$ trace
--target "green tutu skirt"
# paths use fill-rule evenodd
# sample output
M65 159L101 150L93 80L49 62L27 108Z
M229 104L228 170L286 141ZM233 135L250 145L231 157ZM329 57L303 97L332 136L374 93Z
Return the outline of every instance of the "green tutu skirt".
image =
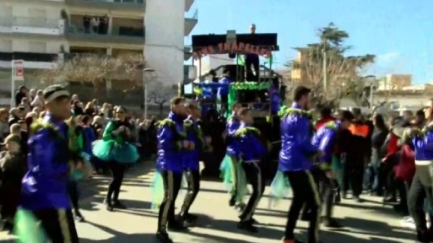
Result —
M40 223L33 214L32 212L22 209L18 209L15 218L15 222L14 233L17 238L17 242L24 243L45 243L49 241L43 229L41 228Z
M163 178L159 172L155 172L151 187L152 188L152 192L151 209L155 211L159 209L162 202L163 202L165 193L164 184ZM184 174L182 180L181 188L186 188L187 186L187 180Z
M271 187L271 196L269 199L269 207L275 206L278 202L289 194L290 190L290 184L288 179L283 172L279 171L277 171L276 175L273 180L270 189Z
M248 192L247 185L247 181L245 172L242 166L242 161L234 161L230 156L226 155L223 160L220 166L221 177L226 188L231 195L236 197L236 201L239 203L242 203L245 196Z
M113 140L108 141L100 140L94 143L92 151L94 156L102 161L106 162L115 161L121 163L133 163L137 162L140 157L136 148L131 144L126 142L121 144L117 143Z

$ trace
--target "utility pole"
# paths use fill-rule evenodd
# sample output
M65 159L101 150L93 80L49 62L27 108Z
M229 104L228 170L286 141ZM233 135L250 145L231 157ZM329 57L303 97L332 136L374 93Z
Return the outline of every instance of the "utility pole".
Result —
M327 78L327 58L326 47L324 47L323 50L323 81L323 89L325 98L326 98L327 92L327 85L328 87Z
M148 83L152 80L147 79L146 75L149 73L151 73L151 74L155 72L155 70L151 68L146 68L142 70L143 72L142 78L143 92L143 97L144 99L143 104L144 114L144 119L147 119L148 103L147 104L148 94Z

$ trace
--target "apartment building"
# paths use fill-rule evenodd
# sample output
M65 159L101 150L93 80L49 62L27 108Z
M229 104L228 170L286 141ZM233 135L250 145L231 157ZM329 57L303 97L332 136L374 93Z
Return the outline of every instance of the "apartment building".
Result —
M130 52L143 54L148 66L156 70L158 81L171 85L182 81L184 77L184 60L189 59L191 55L186 50L184 43L184 37L189 35L198 22L197 11L191 8L195 0L19 0L1 0L0 5L0 75L1 89L9 90L11 75L11 60L24 60L24 70L25 84L29 85L36 84L40 81L33 75L35 70L55 68L58 64L65 60L69 53L94 53L111 55L115 56Z
M412 75L410 74L388 74L382 78L378 81L378 90L398 90L409 89L412 84Z

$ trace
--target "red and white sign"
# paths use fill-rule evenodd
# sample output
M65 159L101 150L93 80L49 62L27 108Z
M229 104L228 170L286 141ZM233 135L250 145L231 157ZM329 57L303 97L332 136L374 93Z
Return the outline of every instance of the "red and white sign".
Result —
M22 60L12 60L12 69L13 79L16 81L24 81L24 61Z

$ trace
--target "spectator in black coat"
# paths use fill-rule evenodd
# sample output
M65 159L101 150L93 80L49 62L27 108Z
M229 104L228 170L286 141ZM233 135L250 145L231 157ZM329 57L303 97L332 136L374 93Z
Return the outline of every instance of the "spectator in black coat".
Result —
M23 98L27 97L27 95L28 89L24 86L20 86L18 90L15 95L15 104L17 107L20 103L21 104Z

